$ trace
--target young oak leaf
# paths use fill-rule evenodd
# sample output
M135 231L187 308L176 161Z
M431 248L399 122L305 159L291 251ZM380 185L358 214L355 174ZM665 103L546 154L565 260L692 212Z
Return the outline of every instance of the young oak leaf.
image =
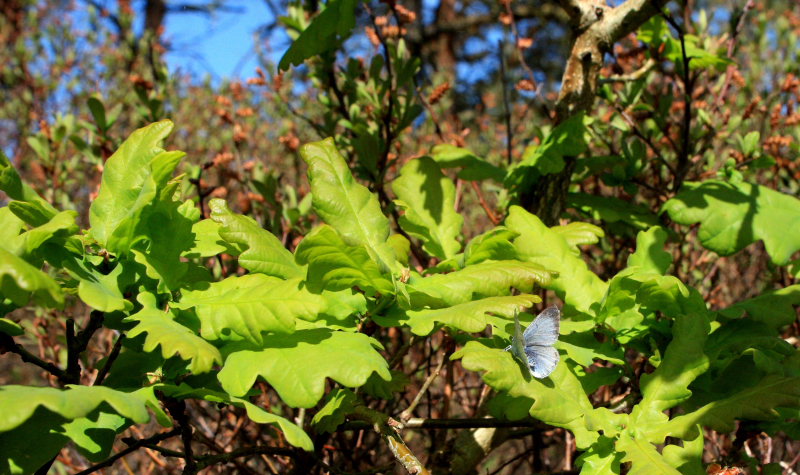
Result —
M351 333L319 328L299 330L289 335L265 335L261 348L235 351L228 356L218 378L226 392L234 396L242 396L248 392L259 376L272 386L285 403L293 407L313 407L324 395L326 377L330 378L346 387L361 387L371 375L376 372L383 380L391 380L391 375L387 363L376 349L381 347L377 341L361 333Z
M222 357L218 349L175 320L172 312L165 312L157 308L155 296L149 293L141 293L137 299L143 306L142 310L126 318L125 322L136 322L136 326L128 332L128 337L133 338L141 334L146 334L144 346L144 351L151 352L160 346L162 355L165 359L177 355L190 362L189 368L192 373L202 373L210 371L215 363L222 363Z
M325 299L321 296L311 293L301 286L301 279L283 280L261 274L249 274L242 276L232 276L220 282L207 284L205 288L183 292L181 302L174 302L171 306L182 309L194 308L201 322L201 335L208 340L227 339L233 333L251 342L258 344L262 344L262 332L292 333L295 329L295 319L314 320L326 307Z

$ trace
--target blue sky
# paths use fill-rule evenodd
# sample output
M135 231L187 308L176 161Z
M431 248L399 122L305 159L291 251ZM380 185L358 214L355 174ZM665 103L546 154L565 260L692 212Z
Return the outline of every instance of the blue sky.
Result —
M201 78L208 74L216 81L225 78L237 77L244 78L253 76L253 72L258 63L254 46L258 28L273 21L273 17L263 0L229 0L224 4L234 10L230 12L222 11L211 15L192 13L171 13L167 15L164 38L170 43L170 51L166 57L170 70L174 72L190 73L196 77ZM277 61L283 53L288 44L286 35L281 28L276 28L268 40L260 40L260 46L267 52L270 59Z

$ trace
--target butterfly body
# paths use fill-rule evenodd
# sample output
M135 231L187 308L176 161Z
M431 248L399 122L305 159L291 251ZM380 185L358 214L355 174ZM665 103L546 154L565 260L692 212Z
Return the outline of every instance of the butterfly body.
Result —
M558 352L553 346L558 339L560 323L560 310L555 306L551 306L540 313L537 318L522 332L518 319L515 314L515 327L510 346L505 349L510 352L517 358L526 363L532 375L540 379L548 376L555 370L560 358Z

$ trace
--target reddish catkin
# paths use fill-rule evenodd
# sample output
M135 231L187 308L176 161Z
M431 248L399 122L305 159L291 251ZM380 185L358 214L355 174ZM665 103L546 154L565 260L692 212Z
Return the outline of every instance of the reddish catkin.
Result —
M284 72L279 72L273 77L272 86L273 90L275 91L279 91L283 85L284 76Z
M229 152L223 152L216 154L212 161L213 166L218 167L223 167L225 166L234 160L234 155Z
M263 78L257 77L253 77L255 78L248 78L245 82L249 85L259 86L263 86L267 84L265 80Z
M401 5L397 4L395 7L395 12L398 18L401 23L412 23L416 21L417 16L415 12Z
M451 87L449 82L444 82L435 88L431 93L428 98L428 102L432 105L438 103L444 95Z
M233 124L233 118L230 112L227 110L223 108L218 108L215 110L215 114L220 117L220 119L224 122L228 124Z
M756 96L750 104L746 108L743 114L743 119L747 119L752 116L756 109L760 104L762 100L761 96Z
M254 115L255 113L254 109L250 107L244 107L236 110L236 115L240 117L249 117Z
M532 80L526 79L521 79L515 86L517 90L524 91L534 92L536 89L536 87Z
M774 156L779 157L783 156L783 152L789 148L793 142L793 138L790 136L773 135L775 136L768 137L764 142L764 149L770 154Z
M289 151L294 152L299 148L300 144L300 139L292 132L290 132L280 137L279 138L279 142L285 146Z
M365 29L365 33L371 44L377 49L380 45L380 39L377 34L377 33L374 28L370 27L366 27Z

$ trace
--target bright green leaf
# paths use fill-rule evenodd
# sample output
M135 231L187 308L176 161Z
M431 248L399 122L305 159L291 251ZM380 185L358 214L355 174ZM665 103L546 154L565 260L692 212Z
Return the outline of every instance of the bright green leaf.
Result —
M371 294L378 293L385 295L393 293L394 288L392 282L382 275L377 264L370 256L363 246L348 245L334 229L327 225L322 225L309 232L298 245L295 252L298 263L308 266L308 272L307 283L312 291L319 292L324 289L334 291L357 287Z
M194 307L201 323L201 335L208 340L229 338L231 332L259 345L262 341L262 332L271 331L283 333L290 333L294 331L296 318L312 320L325 309L325 301L321 296L313 294L302 288L300 279L283 280L261 274L249 274L241 277L232 276L222 281L209 284L203 289L184 291L180 302L172 303L173 308L187 309Z
M520 207L511 206L506 222L506 227L520 234L513 242L521 259L537 264L558 274L553 280L542 285L546 288L555 290L566 303L581 312L591 315L598 309L606 291L607 286L597 275L590 271L583 260L573 254L572 248L562 235L545 226L539 218Z
M178 354L182 359L190 361L189 370L194 373L202 373L210 371L215 363L222 363L222 356L216 348L198 336L188 328L177 322L171 312L160 311L156 306L155 296L147 293L140 293L138 299L143 306L140 311L126 318L125 322L136 322L136 326L127 333L128 337L133 338L145 332L146 337L143 349L147 352L153 351L160 345L162 356L166 359Z
M800 249L800 233L786 231L800 229L800 200L792 196L778 192L766 187L742 182L732 183L715 180L709 180L701 183L687 182L676 196L664 204L663 209L677 223L685 225L700 223L698 237L703 246L723 256L731 255L757 240L762 240L774 264L784 265L789 262L793 253Z
M276 236L262 228L257 222L250 217L234 213L227 207L227 203L221 199L213 199L208 202L211 210L211 219L220 224L219 235L226 241L240 248L239 265L251 271L285 279L305 277L305 271L295 263L293 255L287 250Z
M279 61L279 70L286 71L291 64L297 66L307 59L337 47L340 41L344 41L349 35L355 24L355 10L358 0L328 0L324 10L308 25L292 43Z
M56 308L61 308L64 303L64 296L60 287L51 277L27 262L2 248L0 248L0 295L9 299L18 306L25 306L31 297L39 305Z
M137 238L137 230L142 210L155 199L160 188L164 186L172 171L184 154L180 152L166 152L160 148L160 143L171 132L173 125L171 121L165 120L140 129L134 132L106 162L98 195L90 207L91 234L99 243L115 253L126 253Z
M344 159L336 148L333 139L329 138L322 141L301 146L300 153L308 165L308 174L313 196L313 206L319 216L339 233L345 242L352 245L364 245L370 254L379 264L382 270L401 271L392 247L387 242L389 235L389 221L383 214L377 198L366 188L355 181Z
M399 219L399 224L407 233L423 241L423 249L431 255L443 259L451 257L460 250L461 246L457 239L461 232L463 218L455 209L455 185L441 171L438 165L430 157L422 157L410 161L401 169L400 176L392 182L392 189L397 197L396 204L405 212Z
M291 335L268 335L263 338L263 349L237 351L229 355L218 377L224 389L231 395L240 396L248 392L260 375L277 391L283 401L293 407L312 407L322 398L325 387L325 379L330 378L346 387L360 387L374 371L385 380L392 379L387 363L376 349L381 347L376 341L364 334L334 331L327 329L297 330Z
M525 294L520 295L491 297L471 301L444 308L414 311L407 311L401 322L407 324L411 329L412 333L419 335L427 335L431 333L437 324L442 324L448 327L471 333L482 332L490 322L487 318L487 314L501 315L506 318L512 320L515 312L519 312L542 300L537 296Z
M535 284L545 286L550 282L551 273L539 265L518 261L486 261L446 274L437 274L423 278L412 276L406 286L414 309L420 309L425 307L438 308L469 302L477 298L507 295L512 287L524 292L530 292Z

